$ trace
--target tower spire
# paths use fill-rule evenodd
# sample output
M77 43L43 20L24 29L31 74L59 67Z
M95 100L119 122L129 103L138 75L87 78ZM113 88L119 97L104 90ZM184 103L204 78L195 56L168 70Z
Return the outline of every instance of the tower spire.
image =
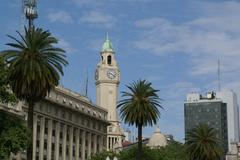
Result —
M102 48L102 52L114 52L114 51L111 40L110 41L108 33L107 31L106 38L106 39L104 43L103 44Z
M109 35L107 31L106 36L106 41L110 40L109 39Z

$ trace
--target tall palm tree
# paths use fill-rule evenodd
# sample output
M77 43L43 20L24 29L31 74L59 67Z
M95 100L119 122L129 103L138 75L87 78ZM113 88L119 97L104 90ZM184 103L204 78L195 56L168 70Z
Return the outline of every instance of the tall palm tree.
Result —
M195 127L190 131L186 134L186 139L185 146L186 152L190 160L219 160L220 158L223 154L223 150L221 146L221 142L219 138L217 138L217 135L214 129L215 128L212 128L206 124L200 124Z
M13 42L6 44L11 47L11 49L0 52L4 55L6 62L9 68L8 77L9 82L12 90L18 99L25 100L28 104L28 126L30 134L29 141L27 149L27 159L30 160L35 159L32 157L33 133L33 120L34 104L46 96L51 89L58 84L60 78L60 74L63 75L63 66L66 66L68 63L65 58L64 51L63 49L52 46L59 41L51 35L51 33L40 28L36 28L32 27L30 31L25 28L25 36L17 32L20 38L18 39L9 35L7 36L13 40Z
M136 158L137 160L141 160L142 146L142 127L149 125L152 126L152 125L157 123L157 121L160 117L160 113L158 109L163 107L160 104L160 99L158 95L157 94L158 90L153 89L151 85L153 85L151 83L145 80L139 80L135 82L134 82L128 86L129 92L122 92L122 98L126 98L118 102L117 108L120 108L120 115L124 122L130 125L135 125L138 129L138 152Z

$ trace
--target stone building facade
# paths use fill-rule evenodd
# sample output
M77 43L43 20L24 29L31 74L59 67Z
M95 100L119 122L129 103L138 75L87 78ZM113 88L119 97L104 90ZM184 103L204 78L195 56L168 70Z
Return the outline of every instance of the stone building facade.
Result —
M109 124L107 121L107 110L92 104L88 99L70 90L60 87L56 87L44 100L36 104L34 110L34 124L33 135L34 139L33 144L33 155L36 160L85 160L95 153L106 149L107 135L107 127ZM12 109L7 106L2 105L1 108L7 110L14 112L27 118L27 107L22 103L18 103L17 109L12 107ZM26 156L20 154L12 157L12 160L24 160Z
M231 149L226 155L226 160L240 160L240 143L238 142L232 142L230 143Z

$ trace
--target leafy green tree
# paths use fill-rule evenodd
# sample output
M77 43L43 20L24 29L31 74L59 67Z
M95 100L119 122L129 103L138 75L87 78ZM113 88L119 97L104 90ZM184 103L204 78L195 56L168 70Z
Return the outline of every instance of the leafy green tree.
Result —
M3 160L9 160L10 153L14 153L15 154L19 152L19 151L23 151L26 148L27 144L27 129L26 124L22 118L3 111L0 111L0 159Z
M186 152L188 155L190 160L218 160L224 154L223 149L221 146L221 142L219 138L217 138L216 131L208 125L206 124L200 124L194 128L189 132L186 135L186 140L185 144L186 148Z
M129 86L126 87L129 89L129 92L122 92L122 97L126 99L120 100L117 107L120 108L120 115L124 122L130 125L135 125L138 129L138 152L136 158L137 160L141 160L142 146L142 127L149 125L151 126L156 123L160 116L160 113L158 109L163 107L160 104L160 99L158 95L157 94L158 90L153 89L151 85L153 85L151 83L145 80L139 80L135 82L134 82Z
M97 153L91 156L90 160L106 160L107 156L108 157L112 160L113 160L114 157L118 157L120 155L112 151L103 151L99 153Z
M145 146L143 147L142 154L142 160L186 160L186 159L184 151L184 145L180 143L175 141L170 141L167 146L154 149L151 149ZM119 158L121 160L134 160L136 156L137 148L138 147L134 146L128 150L125 150L120 153Z
M0 54L0 102L3 103L15 102L16 100L14 94L10 93L9 90L7 77L7 73L8 71L6 66L5 66L3 57Z
M160 160L162 159L158 159L160 152L157 152L157 150L154 150L147 147L143 146L142 150L141 159L144 160ZM137 146L134 146L128 150L122 151L119 156L119 160L135 160L136 158L136 154L138 150Z
M3 160L8 160L10 155L10 153L15 153L15 154L22 150L26 148L27 140L26 129L26 125L23 120L22 117L16 117L16 115L13 115L7 112L1 111L0 109L0 159ZM0 57L0 103L15 103L16 101L14 94L12 94L9 90L7 76L7 72L8 72L7 68L4 63L3 57L1 55Z
M185 160L186 158L186 156L184 152L184 145L181 143L174 141L170 141L166 147L162 148L160 148L158 152L162 154L158 155L160 156L159 159L164 160Z
M2 52L6 61L9 66L8 77L9 83L13 92L19 100L25 100L28 104L28 126L30 134L30 138L27 149L27 159L32 160L33 131L33 120L34 104L45 97L50 90L58 84L60 78L60 74L63 75L63 66L66 66L68 63L65 58L64 51L63 49L52 46L59 41L53 37L49 31L45 31L40 28L35 28L33 27L30 31L25 28L25 36L17 32L20 38L20 40L10 35L7 37L12 38L13 42L6 44L11 47L11 49L3 51Z

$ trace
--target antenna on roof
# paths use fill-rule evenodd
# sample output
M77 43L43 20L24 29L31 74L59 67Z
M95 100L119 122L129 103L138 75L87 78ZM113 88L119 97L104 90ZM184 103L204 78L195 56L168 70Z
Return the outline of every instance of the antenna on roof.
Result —
M88 97L88 71L86 68L86 71L85 75L86 73L86 78L84 82L83 91L83 95L86 97Z
M220 93L221 89L221 80L220 73L221 75L220 66L220 58L218 58L218 90Z
M22 0L21 4L22 2L21 6L22 4L21 12L20 25L20 33L24 33L24 28L25 16L25 12L26 0Z

